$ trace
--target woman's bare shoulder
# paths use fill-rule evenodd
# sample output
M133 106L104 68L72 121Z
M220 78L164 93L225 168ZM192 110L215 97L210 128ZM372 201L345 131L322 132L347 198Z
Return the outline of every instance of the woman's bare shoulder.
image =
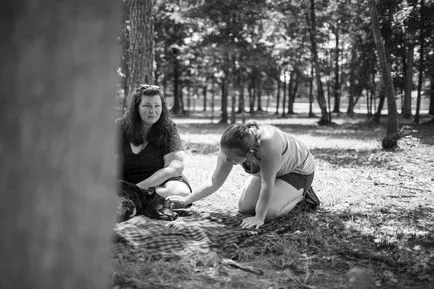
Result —
M260 140L268 142L269 141L275 141L280 135L280 129L274 126L270 125L261 125L259 128L259 132Z

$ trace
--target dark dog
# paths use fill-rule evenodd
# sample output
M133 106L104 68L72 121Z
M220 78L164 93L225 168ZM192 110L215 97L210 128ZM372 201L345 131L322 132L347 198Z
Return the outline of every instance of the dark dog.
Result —
M144 215L151 218L171 221L177 219L177 214L172 210L168 201L164 198L155 192L155 188L151 188L147 190L142 189L134 184L123 181L119 181L120 188L119 186L118 194L120 201L118 208L118 217L117 215L118 222L123 222L136 215Z

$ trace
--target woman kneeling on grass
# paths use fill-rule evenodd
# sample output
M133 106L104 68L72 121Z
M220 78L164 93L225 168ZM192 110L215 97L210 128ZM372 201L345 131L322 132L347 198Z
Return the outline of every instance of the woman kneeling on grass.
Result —
M245 218L240 225L244 228L259 227L264 224L264 220L278 217L288 213L300 202L304 200L314 210L319 204L319 200L311 187L314 175L315 166L313 157L306 145L276 127L269 125L258 125L254 123L247 124L237 124L229 126L222 135L220 143L221 147L218 158L216 167L210 183L203 186L186 197L172 196L168 198L173 203L184 206L210 195L219 189L227 178L234 165L241 165L247 173L251 174L238 203L240 213L252 213L256 216Z

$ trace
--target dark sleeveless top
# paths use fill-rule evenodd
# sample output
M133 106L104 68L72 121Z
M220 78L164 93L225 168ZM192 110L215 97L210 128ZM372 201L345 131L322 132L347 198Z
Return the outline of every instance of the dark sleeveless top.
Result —
M129 140L121 139L120 158L120 176L122 180L135 184L136 184L146 179L156 172L164 167L164 155L165 155L171 152L178 151L183 149L181 139L174 123L171 129L171 136L168 142L161 145L158 145L150 141L138 154L134 154L131 148Z

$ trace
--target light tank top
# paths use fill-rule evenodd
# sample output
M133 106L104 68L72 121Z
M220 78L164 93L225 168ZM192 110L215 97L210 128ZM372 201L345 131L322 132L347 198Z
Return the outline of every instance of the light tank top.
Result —
M278 171L277 176L281 176L290 173L297 173L305 175L308 175L314 172L315 168L314 158L306 145L287 133L282 131L276 127L270 126L270 129L278 130L278 135L281 136L275 140L281 142L282 152L282 156L280 162L280 168ZM246 160L242 165L243 169L250 174L259 174L261 157L259 150L260 138L255 131L255 135L258 146L253 152L253 160Z

